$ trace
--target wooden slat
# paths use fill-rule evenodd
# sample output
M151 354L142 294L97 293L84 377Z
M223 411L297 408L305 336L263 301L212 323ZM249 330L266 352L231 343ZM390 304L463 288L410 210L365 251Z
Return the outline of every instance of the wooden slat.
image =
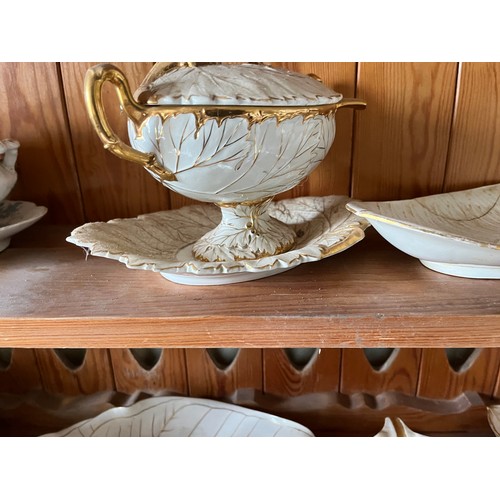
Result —
M452 399L467 391L475 392L489 397L493 394L500 364L500 349L481 349L476 358L471 358L472 363L466 363L464 370L457 373L450 366L444 349L424 349L423 351L417 395L421 397L432 398ZM471 332L470 344L475 344L474 332Z
M455 119L453 124L448 164L445 181L444 190L449 191L471 188L500 182L500 63L462 63L459 75L459 80Z
M455 91L457 65L453 63L360 63L358 73L357 96L367 100L367 109L356 115L353 175L353 197L365 200L386 200L410 198L440 192L444 179Z
M10 137L18 140L21 145L16 169L18 173L18 181L8 198L12 200L31 201L47 207L49 211L42 221L62 223L79 223L83 221L82 203L71 146L71 141L66 119L56 63L43 63L0 63L0 138Z
M411 395L416 394L421 354L421 349L400 349L394 352L380 371L375 370L369 362L363 349L342 349L341 392L345 394L365 393L374 395L386 391L395 391Z
M181 349L163 349L160 357L156 365L150 370L144 369L138 362L129 349L111 349L110 351L116 388L117 391L127 394L132 394L138 391L153 395L171 393L186 395L188 394L188 389L184 351Z
M232 364L224 369L217 367L206 349L186 349L186 356L190 395L194 397L215 398L224 398L243 389L255 389L262 390L262 351L258 349L240 349Z
M474 393L464 394L451 400L419 398L395 392L382 392L374 396L358 393L349 396L333 392L306 394L294 397L277 397L266 394L254 394L252 398L249 394L250 407L298 422L311 430L318 436L357 436L372 437L382 429L386 417L394 418L399 417L414 431L431 436L492 436L493 434L488 424L485 403L481 397Z
M284 349L263 349L264 359L264 392L276 396L296 396L309 393L332 391L339 391L339 385L340 349L320 349L302 370L295 368L288 358Z
M38 363L43 386L46 391L53 394L61 394L69 396L83 394L90 394L105 391L114 390L114 383L109 354L107 349L88 349L82 365L75 370L68 368L55 352L50 349L40 349L35 351L36 356Z
M12 349L11 353L10 362L6 367L0 369L0 393L8 393L15 394L22 393L41 388L41 380L34 352L32 349Z
M84 103L83 84L86 71L96 63L61 63L62 74L71 130L73 138L79 176L80 176L86 220L91 221L98 221L121 217L129 217L169 208L169 192L149 175L140 165L118 159L115 155L104 149L103 145L89 121ZM111 85L105 85L103 92L105 105L109 121L117 134L124 142L128 142L126 127L126 115L120 111L118 100ZM150 68L152 63L114 63L124 72L133 91L138 86Z

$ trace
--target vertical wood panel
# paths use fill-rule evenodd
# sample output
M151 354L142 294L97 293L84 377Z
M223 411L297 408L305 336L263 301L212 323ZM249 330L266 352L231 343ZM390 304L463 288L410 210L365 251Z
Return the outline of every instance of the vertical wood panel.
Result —
M48 393L70 395L90 394L115 389L111 365L107 349L87 349L84 361L81 367L75 370L68 368L52 349L40 349L35 351L38 362L41 377L44 388Z
M296 369L291 362L283 349L263 349L264 367L264 392L276 396L296 396L319 392L337 392L339 388L340 349L321 349L302 370Z
M353 197L365 200L403 199L440 192L443 184L452 118L456 81L457 64L453 63L360 63L358 72L357 95L367 100L368 105L366 110L356 115L353 173Z
M89 120L84 103L83 84L86 71L96 63L62 63L62 73L72 136L74 143L77 166L81 182L86 219L90 221L103 221L119 217L133 217L140 214L169 209L169 192L138 164L121 160L104 148ZM112 86L108 84L103 87L104 101L110 124L121 139L128 144L128 137L126 127L126 115L120 111L120 106ZM151 67L151 63L114 63L123 71L129 82L132 91L139 85Z
M460 70L455 119L453 124L449 157L444 189L450 191L470 188L500 182L500 63L463 63Z
M117 391L130 394L140 391L155 395L156 394L175 393L184 395L188 395L188 386L186 372L186 365L183 349L162 349L162 354L156 365L150 370L144 369L136 360L129 349L110 349L112 363L116 387Z
M56 63L0 63L0 138L12 137L21 143L17 165L18 181L8 199L16 200L31 201L48 207L48 213L42 220L60 223L81 223L83 219L81 199L64 107L64 103Z
M423 351L417 395L422 397L452 399L467 391L477 392L490 397L494 391L497 376L500 364L500 349L482 349L468 369L457 373L449 365L445 349L424 349Z
M12 349L11 354L10 363L4 368L0 368L0 393L7 393L18 394L41 388L41 380L35 356L33 349Z
M232 364L226 369L218 368L209 355L206 349L186 349L186 357L190 392L190 396L211 398L226 398L239 389L253 389L262 390L262 349L240 349Z
M342 349L341 392L347 394L364 393L374 395L388 391L393 391L411 395L416 394L421 354L421 349L397 349L388 360L388 366L384 366L380 371L375 370L369 362L363 349Z

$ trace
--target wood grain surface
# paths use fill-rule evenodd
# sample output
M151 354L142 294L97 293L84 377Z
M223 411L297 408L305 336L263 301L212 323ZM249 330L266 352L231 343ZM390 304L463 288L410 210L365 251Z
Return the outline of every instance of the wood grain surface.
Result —
M0 346L13 347L343 347L434 347L464 346L493 347L500 345L500 282L496 280L475 280L453 277L430 271L414 259L398 251L371 229L365 239L347 251L318 262L305 264L276 276L244 283L221 286L188 286L173 284L155 272L129 269L121 263L98 257L85 257L83 250L64 241L64 228L55 227L61 236L57 246L31 248L29 241L45 235L49 231L35 226L0 255L2 290L0 297Z
M184 350L180 349L162 349L157 363L150 369L143 368L134 356L130 349L109 349L110 353L116 389L117 391L129 394L133 394L138 391L154 395L165 394L169 393L188 395L188 383L187 379L185 355Z
M13 394L24 393L41 388L42 386L35 354L33 349L11 349L9 362L0 367L0 393L8 393Z
M115 389L108 349L87 349L82 365L75 369L69 368L59 356L51 349L37 349L35 353L40 372L43 387L48 393L69 395L90 394Z
M343 349L340 391L344 394L353 394L361 392L374 395L387 391L393 391L412 395L416 394L421 354L422 349L396 349L379 370L374 369L368 360L363 349Z
M500 365L500 349L480 349L469 360L458 373L451 368L444 349L425 349L423 351L417 395L422 397L433 398L451 399L467 391L474 391L488 397L493 395Z
M86 71L96 63L85 63L62 63L61 68L66 100L83 200L87 221L98 221L121 217L129 217L170 208L168 190L164 188L155 180L138 164L121 160L104 148L89 120L84 102L83 84ZM109 121L115 132L124 142L128 143L126 114L121 111L115 91L111 85L105 85L103 89L103 100ZM119 63L114 64L123 71L128 80L132 91L140 84L153 63Z
M310 429L318 436L357 436L372 437L382 429L386 417L399 417L414 431L431 436L493 436L487 420L486 406L489 402L475 393L464 394L452 399L431 399L394 392L381 392L374 396L362 393L347 395L335 392L312 393L293 397L279 397L259 393L249 394L247 406L298 422Z
M214 398L225 398L243 389L255 389L262 390L262 351L258 349L240 349L233 361L228 367L221 368L216 364L206 349L185 349L189 384L189 395L193 397Z
M333 391L339 391L340 355L340 349L318 349L306 366L301 369L295 368L286 353L286 349L263 349L264 369L263 373L264 379L264 393L280 396L296 396L309 393Z
M441 192L444 179L452 118L457 67L456 63L360 63L358 69L357 96L366 99L368 105L366 110L356 115L353 167L353 185L352 196L364 200L384 200L409 198Z
M451 138L450 149L444 187L444 191L450 191L471 188L500 182L500 63L488 63L477 62L460 64L459 80L456 99L456 106Z
M9 137L18 140L21 145L17 164L18 180L8 199L15 200L30 201L47 207L48 211L43 220L60 223L79 223L83 221L82 201L74 159L57 64L37 62L38 63L0 63L0 139Z

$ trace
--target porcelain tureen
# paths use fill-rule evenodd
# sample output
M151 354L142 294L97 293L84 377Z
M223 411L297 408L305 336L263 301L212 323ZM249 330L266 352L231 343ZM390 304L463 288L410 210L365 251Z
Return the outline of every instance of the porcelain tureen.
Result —
M118 68L109 64L100 64L88 70L85 81L85 98L89 116L104 146L119 157L143 165L155 179L171 190L198 201L216 203L222 211L222 222L194 244L193 253L197 259L211 262L261 258L286 252L294 246L296 239L293 229L270 216L267 210L272 197L297 185L311 173L325 157L333 142L335 134L335 112L342 107L364 108L366 103L358 99L347 99L326 86L316 77L256 63L229 64L219 63L157 63L133 96L126 78ZM112 130L107 120L102 102L102 85L107 81L115 86L122 107L127 115L130 146L121 141Z

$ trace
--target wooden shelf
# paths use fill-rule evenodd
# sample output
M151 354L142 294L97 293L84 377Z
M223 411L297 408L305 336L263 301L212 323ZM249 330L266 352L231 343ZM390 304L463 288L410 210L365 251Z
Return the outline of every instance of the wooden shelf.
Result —
M99 257L86 257L83 250L64 241L73 227L38 224L16 236L9 248L0 254L0 347L102 347L349 347L500 347L500 280L478 280L450 277L426 269L416 260L400 252L382 239L373 229L369 229L365 239L347 251L316 263L305 264L277 276L239 284L219 286L186 286L174 284L153 272L127 269L124 264Z

